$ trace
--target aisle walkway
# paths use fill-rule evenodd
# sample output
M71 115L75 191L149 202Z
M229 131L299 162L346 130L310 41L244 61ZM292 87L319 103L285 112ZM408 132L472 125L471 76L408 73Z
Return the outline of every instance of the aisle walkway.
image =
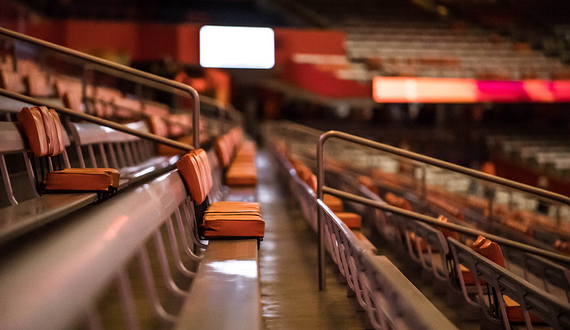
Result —
M258 154L257 162L258 182L257 193L266 225L265 234L259 253L261 295L263 312L263 321L266 329L364 329L364 313L357 313L356 309L358 304L354 298L346 298L346 286L338 283L338 273L334 271L333 265L329 264L327 270L327 290L319 293L318 286L317 235L312 231L303 218L297 205L292 203L290 194L279 180L277 173L275 159L268 153L262 150Z

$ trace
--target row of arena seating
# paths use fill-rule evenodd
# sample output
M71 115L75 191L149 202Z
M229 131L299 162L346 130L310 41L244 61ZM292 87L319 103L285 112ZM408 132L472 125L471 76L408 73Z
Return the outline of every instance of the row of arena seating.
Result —
M32 106L4 96L0 101L0 109L9 114L0 124L0 166L5 194L2 198L0 240L3 252L0 258L0 291L6 303L0 303L0 329L56 329L76 327L103 328L150 328L261 329L261 313L257 261L258 240L252 238L205 240L207 231L199 224L209 222L202 211L205 203L198 203L189 193L193 184L209 187L202 191L206 200L214 205L224 199L255 200L255 189L235 195L223 183L223 169L213 147L200 153L202 175L189 181L182 178L174 166L184 152L180 150L173 156L159 156L157 142L88 122L78 122L63 115L61 122L66 126L61 132L61 154L34 156L15 116L17 106ZM117 195L103 200L96 192L76 191L48 194L41 190L46 173L71 167L80 168L117 168L121 174ZM154 133L147 116L137 116L136 121L126 124L126 128L139 133ZM128 119L117 115L122 105L131 109L147 101L130 99L125 103L113 101L114 114L109 118L123 122ZM241 274L218 271L237 264L247 277L235 280ZM225 209L232 214L241 211L231 202ZM46 105L54 104L53 95L48 91ZM82 108L88 109L89 97L81 99ZM26 60L13 61L20 69ZM23 81L36 81L25 74L20 77L29 77ZM186 125L184 134L193 132ZM36 97L34 92L19 90Z
M329 206L322 201L318 200L311 185L315 180L310 180L308 184L301 178L307 176L314 178L313 174L300 162L293 160L291 164L289 154L281 142L274 145L275 155L279 160L281 171L293 195L300 204L305 218L313 229L317 231L317 212L321 212L324 219L326 236L327 248L348 286L348 293L356 296L361 307L366 311L368 324L376 329L398 328L455 329L454 325L441 314L406 278L385 256L376 256L377 250L359 230L360 226L356 225L355 221L347 220L348 213L340 212L343 206L341 200L328 194L327 200Z
M386 188L407 195L411 201L418 201L418 208L430 207L435 217L441 213L455 223L467 224L486 230L495 230L521 241L548 249L556 248L562 252L566 249L557 247L566 245L570 238L568 221L569 207L563 204L542 200L535 196L499 187L493 187L459 174L433 167L409 164L386 155L373 155L366 161L359 160L357 166L371 178L381 180ZM345 150L346 156L339 152L338 157L351 164L355 163L355 159L367 157L353 149L350 153ZM486 163L485 173L496 173L495 167L490 163ZM371 169L369 164L377 164L381 169ZM503 170L500 175L509 175L508 170ZM418 187L424 190L411 194L410 191L418 191ZM533 185L535 183L526 181L524 183ZM422 179L422 170L425 174L425 179ZM493 206L489 213L490 201ZM540 212L541 206L546 210Z
M385 212L353 203L347 204L363 216L363 223L375 228L391 247L408 255L411 261L421 266L425 275L433 278L436 291L455 296L452 300L454 304L458 303L457 296L463 296L468 304L479 308L490 322L485 325L502 324L505 328L524 322L528 328L545 323L554 328L564 328L568 326L570 307L569 303L570 273L566 264L559 264L538 256L518 250L513 246L501 242L501 247L494 242L487 242L493 254L481 254L471 248L471 243L477 240L474 236L436 228L394 213ZM356 171L357 175L347 177L354 170L347 165L340 173L327 172L327 181L335 184L336 188L385 204L391 204L401 208L438 217L436 212L444 209L446 202L454 206L453 200L447 200L445 192L434 197L446 200L434 208L423 202L412 193L418 188L404 185L397 175L379 175L364 177ZM317 212L314 208L303 206L311 199L296 193L308 219L314 218ZM283 147L283 141L275 143L278 156L284 162L287 158L282 155L289 153L288 148ZM451 215L453 210L447 207L446 217L439 216L437 220L446 221L448 217L456 223L458 219ZM293 150L293 141L287 140ZM487 284L480 286L481 281Z
M218 139L216 143L215 149L221 164L225 171L225 184L231 187L251 187L256 185L257 181L257 177L255 165L256 146L254 142L249 140L244 141L243 133L240 127L232 130Z
M439 78L464 78L510 80L533 79L557 79L561 72L566 72L567 68L559 58L550 58L538 51L532 49L529 43L512 41L507 37L475 27L468 26L465 22L442 23L438 18L408 4L392 4L390 8L371 8L367 6L349 5L335 1L325 3L313 2L301 5L303 10L330 23L346 34L346 51L348 59L352 62L349 69L342 70L342 78L367 81L378 75L430 77ZM420 23L409 18L414 13L422 18ZM362 12L361 7L366 7L368 12ZM407 13L400 17L396 13ZM393 10L397 15L389 14Z
M418 192L411 200L425 199L434 211L434 215L442 214L456 222L463 222L486 229L489 213L489 201L488 186L463 175L429 166L423 166L401 161L394 157L384 153L368 154L362 150L354 147L341 146L335 152L337 157L351 168L358 169L369 177L382 181L384 186L389 186L392 191L404 192L418 190L418 187L425 187L423 192ZM564 240L567 232L567 207L561 204L560 211L560 223L556 219L557 204L552 203L547 216L531 212L536 209L539 201L535 196L507 190L495 187L492 201L493 207L494 220L512 228L519 233L521 238L528 241L546 239L540 243L551 245L558 239ZM306 141L317 141L320 133L312 131L302 132L296 129L293 134L284 132L282 135L285 140L290 139L296 135L302 135L304 141L290 142L291 147L295 149L296 154L309 155L313 146L307 145ZM530 226L521 226L522 216L534 218L537 223ZM485 172L490 173L496 171L491 164L487 162ZM286 129L291 130L294 125L288 123ZM422 183L422 172L425 172L425 183ZM550 234L551 238L547 239Z
M160 136L178 137L188 135L192 128L192 120L190 115L177 109L171 109L168 105L155 101L143 99L129 93L124 93L116 88L88 82L82 79L57 72L57 68L44 68L34 61L26 59L12 60L13 55L6 55L3 62L0 56L0 88L45 100L46 104L52 104L65 107L75 111L94 115L98 117L125 123L142 120L148 120L151 132ZM0 111L10 118L24 106L30 106L19 101L2 98L2 107Z
M73 163L79 168L85 168L86 164L93 168L102 167L119 169L122 174L118 189L122 190L162 174L171 169L178 157L166 157L156 155L154 145L148 141L90 123L70 123L75 149L71 146L68 132L63 129L63 139L65 147L61 155L36 157L31 154L26 139L21 135L18 122L0 122L0 128L3 138L1 143L2 147L0 155L3 161L2 174L5 195L2 199L3 212L2 217L1 240L12 239L16 235L55 219L56 215L61 216L74 211L81 207L95 202L99 199L96 193L88 192L68 194L41 194L39 188L47 172L54 169L70 168ZM148 129L143 122L129 123L128 127L144 131ZM90 162L85 161L82 148L86 148ZM69 160L68 151L79 158ZM93 149L97 146L97 155ZM16 171L21 168L25 171Z
M564 144L566 137L548 136L538 136L531 139L515 135L492 135L487 138L487 142L489 149L493 150L497 155L511 161L523 164L528 167L536 170L564 180L570 179L570 148Z
M244 263L241 269L249 274L257 274L257 244L255 240L222 241L210 242L205 252L206 244L197 237L197 221L192 211L195 206L191 200L178 173L172 171L100 204L88 206L67 216L62 229L49 231L47 235L26 244L26 251L4 255L0 278L2 294L10 303L2 307L2 328L62 328L77 324L99 324L105 327L122 325L132 327L143 325L155 327L171 326L176 323L180 327L219 328L221 320L238 319L244 322L243 328L259 328L259 290L256 278L250 276L246 282L240 281L239 287L228 285L228 278L213 280L215 274L197 271L199 262L201 269L210 270L209 263L220 267L225 261L232 262L250 260L249 264ZM120 305L123 309L119 319L109 319L108 306ZM236 309L231 300L245 292L249 294L248 299L239 298L241 309ZM163 237L165 230L170 244L170 254L167 255ZM105 294L104 303L97 308L97 296ZM134 261L140 262L140 269L132 270ZM108 286L120 294L105 293ZM224 317L209 318L215 311ZM226 283L224 289L217 287L218 283ZM154 277L162 279L164 283L158 284ZM142 292L148 295L148 300L141 297ZM242 312L247 312L250 318L244 318ZM42 274L39 282L35 274ZM153 272L159 265L160 273ZM175 232L173 221L178 225ZM188 289L191 279L194 284ZM180 251L179 244L183 247L184 252ZM153 248L148 241L154 241ZM37 295L46 291L51 293Z
M323 201L328 208L350 229L354 236L358 238L362 247L375 253L378 251L374 246L364 235L361 231L361 226L362 220L360 215L352 212L345 212L342 200L334 196L328 194L324 194ZM289 158L288 161L295 170L297 177L307 185L311 189L306 191L305 192L304 186L298 188L302 190L299 194L307 196L308 201L302 201L305 203L313 203L312 200L316 198L317 186L317 178L305 164L294 158ZM312 213L304 211L305 215L316 232L317 230L317 218L314 216L308 217ZM281 150L285 149L281 145ZM306 206L304 210L308 210Z

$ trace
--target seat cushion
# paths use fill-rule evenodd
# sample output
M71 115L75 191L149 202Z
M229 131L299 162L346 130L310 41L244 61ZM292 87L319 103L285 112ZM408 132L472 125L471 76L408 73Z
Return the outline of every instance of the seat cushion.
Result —
M120 174L116 169L106 168L70 168L59 171L55 171L47 173L44 183L45 185L45 189L51 191L106 191L110 188L118 188Z
M245 237L253 237L260 238L264 236L265 223L259 215L252 215L248 214L242 215L233 215L229 216L214 214L205 214L203 223L200 227L204 238L216 238Z
M335 213L344 211L343 204L341 199L331 195L325 194L324 193L323 201L327 206L332 211Z
M503 294L503 297L505 304L508 320L512 322L520 323L525 322L524 315L522 309L518 303L509 297ZM533 313L529 313L530 319L532 324L539 323L545 323L535 315Z
M342 221L351 229L360 229L361 227L361 217L359 214L348 212L336 212L335 215Z
M253 202L248 202L226 201L220 201L211 204L206 212L246 212L251 211L260 212L260 208L259 203Z
M256 171L255 166L247 166L237 165L239 166L232 165L226 173L226 178L225 183L229 186L255 186L257 183L257 175Z

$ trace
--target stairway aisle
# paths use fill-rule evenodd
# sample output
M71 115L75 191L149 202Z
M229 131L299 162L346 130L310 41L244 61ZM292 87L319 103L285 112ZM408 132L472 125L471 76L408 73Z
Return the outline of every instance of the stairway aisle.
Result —
M354 298L347 298L345 285L339 284L338 274L335 270L336 265L329 262L327 268L327 290L321 293L318 288L317 236L304 220L298 206L292 202L292 197L286 188L279 180L276 161L271 154L264 150L259 150L256 163L258 175L257 198L261 205L262 214L266 224L264 241L262 241L259 253L259 264L263 323L266 329L364 329L364 313L357 313L356 309L358 304Z

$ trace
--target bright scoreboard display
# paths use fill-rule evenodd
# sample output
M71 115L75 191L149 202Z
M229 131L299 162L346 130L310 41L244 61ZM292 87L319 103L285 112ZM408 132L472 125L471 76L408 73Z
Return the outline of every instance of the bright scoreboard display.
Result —
M261 27L210 26L204 26L200 29L199 42L199 49L200 63L201 67L216 68L271 69L275 63L275 41L274 32L271 28Z

